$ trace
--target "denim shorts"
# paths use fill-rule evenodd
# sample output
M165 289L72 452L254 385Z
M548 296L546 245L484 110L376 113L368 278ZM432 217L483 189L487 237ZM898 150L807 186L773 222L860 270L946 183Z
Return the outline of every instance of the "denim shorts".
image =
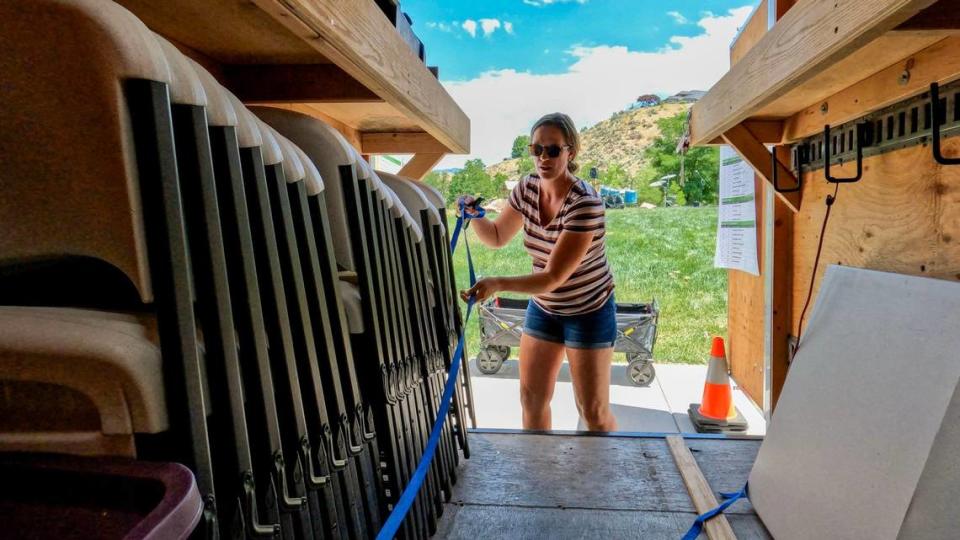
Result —
M613 293L602 307L590 313L565 316L548 313L531 299L526 310L523 332L538 339L563 344L567 347L578 349L600 349L613 347L617 337L616 316L616 306Z

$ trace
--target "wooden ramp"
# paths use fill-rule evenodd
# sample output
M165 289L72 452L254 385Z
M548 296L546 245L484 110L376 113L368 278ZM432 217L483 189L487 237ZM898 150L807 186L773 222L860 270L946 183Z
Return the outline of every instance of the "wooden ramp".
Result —
M534 539L611 538L680 538L694 521L696 513L665 439L657 436L601 436L479 432L471 433L471 458L461 465L459 479L441 520L436 538L463 539L488 538ZM745 483L760 445L760 440L687 439L687 444L711 487L716 491L738 491ZM739 539L771 538L748 501L738 501L727 512L728 519Z

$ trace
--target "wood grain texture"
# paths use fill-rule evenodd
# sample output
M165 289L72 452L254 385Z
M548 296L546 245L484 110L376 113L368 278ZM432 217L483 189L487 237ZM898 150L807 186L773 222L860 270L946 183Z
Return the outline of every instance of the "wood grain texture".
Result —
M691 122L692 143L696 145L710 141L799 86L829 69L931 4L934 0L872 0L868 2L837 2L833 0L808 0L794 5L763 38L694 106ZM855 80L846 80L838 90ZM809 105L809 101L797 107Z
M826 265L835 264L951 280L960 280L960 167L943 167L934 163L929 146L918 146L864 159L864 178L858 183L841 186L826 232L820 266L815 278L814 299ZM805 174L804 198L807 202L794 219L792 328L795 333L809 286L825 207L823 199L835 189L824 181L823 170ZM960 139L954 137L943 141L946 155L960 155ZM838 174L850 174L854 166L849 164L839 168ZM810 316L813 303L805 316Z
M226 87L245 103L255 103L283 101L288 102L382 102L383 100L336 65L330 64L259 64L255 65L223 65L223 74Z
M303 39L319 52L396 108L401 114L416 121L426 131L443 143L452 152L469 153L470 139L469 120L429 70L409 48L372 0L358 0L347 2L332 0L252 0L256 4Z
M768 19L768 0L761 0L759 4L749 18L744 24L740 32L731 46L730 51L730 64L733 65L739 62L760 40L767 33Z
M664 512L695 512L665 441L659 438L592 437L560 435L471 433L472 458L462 467L451 503L467 505L560 508L587 508L623 511ZM708 478L722 477L728 479L718 487L742 486L749 474L752 461L761 443L755 440L700 440L689 442ZM739 514L752 514L750 502L738 502L729 510ZM597 493L611 493L617 496L597 497Z
M784 141L791 142L822 132L824 124L837 125L859 118L870 111L878 110L907 98L927 91L931 82L937 81L942 84L960 78L960 36L953 36L939 41L913 54L903 54L897 62L852 85L842 89L820 101L793 114L785 123ZM906 84L900 84L900 78L907 66L908 61L912 62L909 79ZM821 103L826 103L828 108L825 114L821 109Z
M312 108L333 117L359 131L368 132L424 131L417 122L405 116L391 104L385 102L381 103L311 103Z
M772 334L771 338L770 377L770 413L774 411L789 368L789 339L791 335L791 321L793 301L792 291L793 275L793 244L795 212L779 198L775 198L773 241L772 317L773 319L767 327ZM777 147L778 157L785 162L789 159L789 149L785 147Z
M704 477L690 451L687 447L682 436L666 436L666 441L684 481L685 485L698 514L702 514L716 508L719 504L710 486ZM704 523L704 530L710 540L734 540L736 537L724 514L719 514Z
M754 115L767 118L785 118L806 107L817 106L832 95L860 81L889 66L896 64L902 59L947 37L948 32L888 32L834 64L813 75L809 80L782 94L766 106L757 109Z
M244 63L325 63L327 59L302 39L295 35L251 2L232 0L165 0L161 2L153 0L118 0L118 2L132 12L154 31L172 40L188 46L221 63L231 64Z
M400 176L416 180L420 180L430 172L437 163L444 157L444 153L416 153L410 161L405 164L397 174Z
M398 153L403 154L416 153L446 153L446 148L428 133L422 132L391 132L387 133L365 133L360 136L364 154Z
M764 266L764 229L763 222L764 188L770 185L760 177L755 175L756 210L758 263L762 275L756 276L737 270L728 270L728 309L727 350L729 367L733 378L741 389L758 405L762 407L765 380L764 375L764 339L765 335L764 284L762 273Z

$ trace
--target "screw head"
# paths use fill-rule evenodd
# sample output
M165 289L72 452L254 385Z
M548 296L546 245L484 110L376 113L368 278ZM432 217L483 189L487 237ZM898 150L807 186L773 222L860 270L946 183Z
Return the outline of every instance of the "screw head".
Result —
M820 109L821 113L825 114L828 112L829 108L829 106L827 102L825 102L821 104Z
M898 79L898 81L899 85L903 86L907 84L909 82L911 75L909 70L904 70L900 75Z

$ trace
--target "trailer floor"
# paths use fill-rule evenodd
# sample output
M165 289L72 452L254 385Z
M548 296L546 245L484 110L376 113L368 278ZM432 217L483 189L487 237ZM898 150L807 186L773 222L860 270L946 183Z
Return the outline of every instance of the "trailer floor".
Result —
M492 432L480 430L470 433L471 459L462 462L458 471L459 479L438 526L437 538L460 539L494 538L541 539L606 538L680 538L695 520L696 514L665 439L658 435L593 436L578 434L539 434L519 432ZM687 439L687 444L708 482L715 491L737 491L745 484L761 440L711 439ZM739 539L771 538L748 501L742 500L730 507L726 514Z

